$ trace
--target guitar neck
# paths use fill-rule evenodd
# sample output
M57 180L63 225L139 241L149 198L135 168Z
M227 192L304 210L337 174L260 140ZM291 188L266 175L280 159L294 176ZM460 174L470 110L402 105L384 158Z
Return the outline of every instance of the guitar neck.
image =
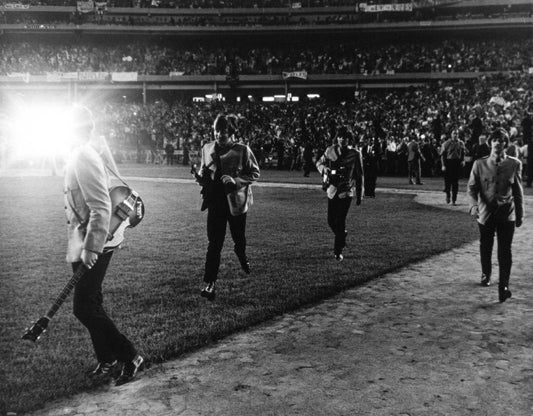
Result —
M75 271L70 279L60 293L46 314L46 317L51 320L65 300L77 283L83 276L86 271L88 270L84 264L80 264Z

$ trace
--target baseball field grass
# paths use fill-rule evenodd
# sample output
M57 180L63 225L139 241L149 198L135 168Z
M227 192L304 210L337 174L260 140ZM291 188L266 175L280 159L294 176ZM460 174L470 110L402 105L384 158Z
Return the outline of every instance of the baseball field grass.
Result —
M332 251L333 237L327 226L325 194L318 189L296 189L258 186L254 188L255 203L248 216L248 253L252 263L252 275L244 275L234 254L229 231L223 252L216 301L210 303L199 296L207 240L205 231L206 214L200 211L199 187L193 183L177 183L153 180L132 179L129 184L141 194L146 206L146 217L136 228L127 230L125 244L114 255L104 283L104 304L110 315L150 363L167 360L214 342L223 337L292 310L310 305L347 288L357 286L397 268L460 245L477 237L476 226L466 214L416 204L412 195L379 193L375 199L365 199L360 207L353 205L348 216L348 242L343 263L335 262ZM0 413L29 411L41 407L46 401L99 387L99 382L88 379L84 373L96 363L87 332L72 314L71 296L52 321L48 330L37 343L20 340L25 328L45 313L72 273L64 259L66 230L62 185L62 178L53 176L23 177L0 177L0 319ZM138 177L184 177L184 169L168 167L134 166L123 169L122 174ZM282 173L266 172L263 180L281 181ZM315 172L309 183L317 184L319 175Z

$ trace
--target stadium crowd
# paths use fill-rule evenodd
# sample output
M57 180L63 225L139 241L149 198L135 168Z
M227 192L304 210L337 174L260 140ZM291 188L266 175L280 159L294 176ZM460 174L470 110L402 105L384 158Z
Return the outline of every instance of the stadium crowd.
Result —
M441 41L394 42L385 44L349 43L304 43L290 42L277 46L230 47L196 46L151 42L91 44L87 42L55 43L40 41L25 42L21 41L1 42L0 75L23 72L38 75L54 72L75 72L79 71L106 72L133 72L150 75L167 75L172 72L188 75L220 75L279 74L285 71L305 71L310 74L381 74L435 72L473 72L518 70L526 71L533 66L533 38L526 36L515 39L481 40L449 39Z
M528 109L533 111L533 76L509 74L484 78L474 83L455 85L440 84L426 89L413 89L384 92L362 91L354 100L333 103L318 99L287 103L239 102L184 103L178 102L168 103L162 100L143 106L138 104L108 103L97 111L101 133L108 136L119 160L135 160L139 162L163 163L165 148L180 149L184 164L207 141L211 140L210 127L218 112L233 112L239 119L239 138L251 146L263 168L300 169L303 163L303 155L306 148L312 148L315 156L330 144L336 126L347 125L362 143L375 143L379 154L378 174L407 175L407 142L414 138L420 143L425 160L422 165L423 176L433 176L440 172L439 147L452 130L457 130L467 149L465 173L476 157L479 141L498 125L508 130L521 158L526 144L523 137L522 124ZM481 128L475 126L475 117L481 120Z

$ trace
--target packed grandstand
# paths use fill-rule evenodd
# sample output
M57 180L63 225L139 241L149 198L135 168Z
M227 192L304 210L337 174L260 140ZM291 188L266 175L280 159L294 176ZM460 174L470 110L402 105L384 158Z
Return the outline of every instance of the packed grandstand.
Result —
M423 143L429 165L425 166L425 175L438 174L438 145L455 129L467 145L470 159L474 158L478 139L496 126L505 127L522 150L529 139L522 126L533 101L533 33L532 6L530 1L400 1L360 2L344 0L307 0L299 1L259 0L252 2L241 0L112 1L106 2L80 1L2 2L0 25L0 105L4 114L29 102L82 101L93 107L98 117L99 133L108 137L118 160L166 163L164 149L170 144L184 164L210 137L211 122L220 110L235 113L239 120L239 139L248 142L264 167L297 168L304 148L309 145L317 155L330 142L336 125L348 125L360 141L377 140L382 151L382 173L403 174L403 144L414 135ZM471 120L481 116L483 130L474 132ZM184 25L194 27L183 32Z

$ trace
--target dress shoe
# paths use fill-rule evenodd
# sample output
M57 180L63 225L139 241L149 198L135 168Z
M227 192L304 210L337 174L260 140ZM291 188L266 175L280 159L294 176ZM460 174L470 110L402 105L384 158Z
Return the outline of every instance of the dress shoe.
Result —
M201 292L201 296L206 298L210 301L213 301L215 298L215 284L214 282L210 282Z
M508 287L502 286L504 287L499 287L499 302L502 303L506 301L507 299L512 297L512 294Z
M481 285L487 287L488 285L489 287L491 283L490 280L490 276L488 276L484 274L482 274L481 279Z
M239 259L240 264L242 269L246 274L250 274L251 272L251 266L249 260L246 258L242 259Z
M446 203L449 204L451 200L450 196L446 196Z
M143 356L137 355L133 360L125 363L124 364L122 371L120 375L116 380L115 385L118 386L131 382L135 377L138 371L142 369L144 361Z
M86 372L87 376L92 377L106 376L109 375L119 362L115 360L111 362L99 362L95 368L87 373Z
M344 258L342 253L338 253L340 254L335 254L335 258L338 262L342 262Z

